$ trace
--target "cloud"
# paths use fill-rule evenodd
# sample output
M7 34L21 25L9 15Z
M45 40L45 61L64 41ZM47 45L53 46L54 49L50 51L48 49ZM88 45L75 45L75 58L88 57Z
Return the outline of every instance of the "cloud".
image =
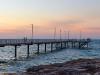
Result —
M74 20L69 20L57 21L53 21L49 24L54 25L74 25L79 24L85 22L83 20L73 19Z
M84 15L87 16L85 18L92 20L99 20L100 22L100 10L93 10L91 11L90 11Z
M86 29L93 30L100 30L100 27L89 27Z
M56 27L57 29L61 29L60 28L64 30L68 30L77 31L77 32L84 28L85 24L84 25L85 21L81 19L77 19L76 17L76 19L62 20L58 21L54 21L50 22L49 26L53 27L52 28Z

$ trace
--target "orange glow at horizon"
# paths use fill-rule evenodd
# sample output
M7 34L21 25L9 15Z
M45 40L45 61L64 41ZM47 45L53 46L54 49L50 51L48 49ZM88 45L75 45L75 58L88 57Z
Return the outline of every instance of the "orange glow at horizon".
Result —
M88 36L86 35L90 36L88 35L93 35L94 31L94 30L88 29L89 25L88 26L83 23L82 25L82 23L76 24L65 25L67 24L63 25L60 26L58 25L53 24L55 25L51 24L53 25L48 24L49 21L45 22L47 23L43 22L42 21L41 25L39 24L40 22L36 25L34 23L34 32L35 36L39 36L37 35L42 36L50 36L51 34L52 38L54 34L54 30L55 26L57 29L57 33L56 33L58 37L60 33L59 32L60 29L62 29L62 35L64 36L65 35L64 31L67 31L65 32L70 31L71 33L69 34L74 35L76 36L76 34L78 38L80 31L82 31L84 36ZM0 33L1 35L5 35L6 37L6 35L13 36L20 36L24 37L25 36L29 36L27 37L31 36L31 24L27 23L26 23L22 25L21 24L20 22L18 22L20 23L16 22L15 23L15 26L14 23L10 25L11 24L6 25L8 24L0 25ZM99 33L97 32L100 32L100 31L95 31L95 32ZM21 25L19 25L18 25L19 23ZM18 24L17 24L16 23L18 23ZM25 25L26 24L28 25Z

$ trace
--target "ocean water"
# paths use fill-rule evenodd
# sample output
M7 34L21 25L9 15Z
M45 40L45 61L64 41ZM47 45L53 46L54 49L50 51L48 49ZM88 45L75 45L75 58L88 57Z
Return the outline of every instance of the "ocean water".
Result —
M34 54L36 53L37 47L36 45L30 46L30 58L28 59L26 59L27 53L27 46L23 45L25 46L18 47L17 51L18 55L18 57L16 57L20 60L16 61L13 61L14 57L14 47L11 46L3 47L0 48L0 61L6 61L9 63L1 63L0 66L0 72L21 72L26 70L27 68L38 65L43 65L47 64L60 63L67 61L74 60L72 59L87 58L100 58L100 40L94 40L89 44L89 48L91 49L84 50L80 49L82 50L76 49L65 49L57 51L55 51L51 53L49 52L45 54L43 53L44 51L44 45L41 45L40 52L41 50L41 54L39 55ZM47 46L48 51L50 51L50 45Z

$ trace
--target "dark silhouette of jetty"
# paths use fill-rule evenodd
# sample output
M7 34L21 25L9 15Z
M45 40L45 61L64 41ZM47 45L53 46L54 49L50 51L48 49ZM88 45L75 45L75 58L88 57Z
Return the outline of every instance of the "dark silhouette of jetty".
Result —
M15 59L17 59L17 46L27 45L27 58L31 57L30 56L30 45L32 45L36 44L37 46L37 54L40 54L40 45L43 44L44 44L45 54L47 51L47 45L48 43L51 47L49 48L51 48L51 52L55 51L53 49L55 46L56 50L66 49L64 48L70 48L68 47L73 48L80 48L78 49L88 48L88 45L90 41L90 39L80 39L82 40L78 39L29 39L23 38L25 39L0 39L0 47L10 46L14 46L15 50L14 49L15 53Z

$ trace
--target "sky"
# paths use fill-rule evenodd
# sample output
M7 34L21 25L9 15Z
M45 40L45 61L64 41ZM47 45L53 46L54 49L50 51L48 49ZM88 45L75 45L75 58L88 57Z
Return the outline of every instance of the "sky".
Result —
M0 0L0 38L21 38L26 37L31 38L31 24L35 25L34 26L34 38L54 38L54 33L56 28L56 38L59 38L60 34L60 30L61 30L61 34L62 38L67 38L67 33L70 32L70 38L80 38L80 33L81 31L82 38L88 38L99 39L100 37L100 0Z

